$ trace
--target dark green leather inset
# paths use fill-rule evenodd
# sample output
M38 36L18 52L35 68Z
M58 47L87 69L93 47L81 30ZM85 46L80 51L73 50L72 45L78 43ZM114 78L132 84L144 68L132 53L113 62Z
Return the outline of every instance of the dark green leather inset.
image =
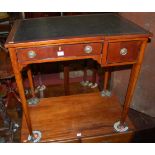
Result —
M72 37L77 37L96 36L100 35L107 36L131 34L146 34L150 33L137 25L129 21L124 18L114 14L95 14L93 15L69 16L59 17L52 17L33 19L22 20L20 26L19 26L14 38L14 42L21 42L34 41L52 39L58 39Z

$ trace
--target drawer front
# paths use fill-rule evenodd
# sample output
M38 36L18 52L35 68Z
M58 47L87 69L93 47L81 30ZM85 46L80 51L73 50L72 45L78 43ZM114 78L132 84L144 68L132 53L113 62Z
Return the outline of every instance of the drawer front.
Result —
M108 46L107 64L108 63L114 63L125 62L136 61L140 51L141 43L143 42L139 41L124 41L120 42L110 42Z
M19 62L27 61L31 61L38 60L47 59L63 57L73 57L84 56L95 55L99 55L101 53L102 47L102 43L90 43L86 44L77 44L69 45L51 46L47 46L32 48L18 49L17 52L17 57Z

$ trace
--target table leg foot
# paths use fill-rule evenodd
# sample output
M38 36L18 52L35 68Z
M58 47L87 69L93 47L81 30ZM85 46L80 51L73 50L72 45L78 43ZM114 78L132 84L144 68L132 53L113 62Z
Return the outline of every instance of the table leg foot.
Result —
M37 92L42 91L46 90L46 86L42 84L43 85L39 85L35 90L35 93L39 93Z
M88 86L88 87L92 88L92 89L97 87L99 85L96 83L93 84L92 82L88 81L83 81L79 83L84 87Z
M33 131L33 136L29 135L28 137L28 141L35 143L40 142L42 135L43 134L39 131Z
M85 87L86 86L88 86L89 82L90 81L84 81L80 82L81 85Z
M104 91L101 91L101 96L104 97L106 96L109 97L111 96L111 92L107 90L106 91L102 90Z
M29 99L28 98L27 103L30 105L34 105L38 104L40 100L38 99L40 98L34 97L33 97Z
M91 81L88 85L91 89L92 87L92 89L97 87L99 85L96 83L93 84Z
M120 132L125 132L129 130L127 129L129 129L127 125L123 124L125 125L121 125L120 122L121 121L117 121L116 123L115 121L113 128L114 126L115 131Z

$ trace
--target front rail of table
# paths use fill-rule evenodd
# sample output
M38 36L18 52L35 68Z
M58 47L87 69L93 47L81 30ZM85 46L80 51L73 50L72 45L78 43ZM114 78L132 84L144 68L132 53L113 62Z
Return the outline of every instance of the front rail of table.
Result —
M123 108L120 121L118 122L114 122L114 127L116 131L121 132L126 131L127 127L125 124L129 107L134 91L139 74L144 55L145 48L148 42L148 38L152 36L152 34L140 28L139 28L142 32L137 33L133 31L128 34L125 33L121 34L113 34L109 35L105 34L93 34L93 29L91 35L86 35L83 31L83 34L81 35L59 38L51 38L38 40L33 38L33 36L31 40L22 40L16 41L18 37L18 32L23 24L22 20L16 21L8 38L6 44L6 46L9 50L10 55L17 85L20 96L22 103L24 115L26 121L30 136L30 140L34 142L36 141L36 135L32 128L31 119L29 112L29 107L25 96L22 77L21 73L23 68L27 67L31 64L36 63L52 62L61 61L77 60L84 59L92 59L96 61L101 67L106 68L104 83L104 91L106 92L109 74L108 69L112 66L131 65L131 71L130 78L127 91ZM28 70L28 75L33 96L35 97L33 84L32 79L32 74L30 68ZM94 17L91 19L94 20L99 16L90 16L89 14L88 18ZM79 20L84 17L78 16ZM75 18L68 17L67 20ZM28 33L25 29L25 35ZM27 21L33 21L33 19ZM98 27L96 24L96 30ZM31 27L31 24L28 26ZM106 26L106 20L105 23Z

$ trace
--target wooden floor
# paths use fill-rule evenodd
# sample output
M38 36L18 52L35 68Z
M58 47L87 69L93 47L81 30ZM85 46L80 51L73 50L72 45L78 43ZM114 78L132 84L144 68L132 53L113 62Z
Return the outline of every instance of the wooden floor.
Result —
M78 84L73 84L71 87L71 91L72 95L67 96L51 97L49 101L45 98L41 99L40 103L38 105L29 107L33 130L38 130L42 132L42 137L41 142L127 142L132 139L134 128L130 120L128 118L126 123L127 123L129 127L129 131L125 133L120 134L114 131L113 124L120 119L121 112L122 108L116 96L113 93L112 97L102 97L97 89L84 88ZM27 142L28 132L26 124L24 118L22 122L21 137L21 142ZM56 95L62 94L63 88L54 86ZM78 92L85 94L74 94ZM72 90L76 88L76 92ZM51 94L53 92L48 90ZM112 141L111 136L114 137ZM46 92L44 96L47 96ZM126 135L126 137L123 136Z
M55 124L52 128L51 126L50 137L46 140L44 139L45 137L44 133L42 141L49 141L66 142L155 142L155 118L150 117L131 109L129 111L129 115L130 121L133 123L131 124L129 122L130 131L120 134L116 133L113 129L113 122L119 119L120 115L115 113L120 113L113 108L113 112L116 114L115 118L111 119L111 123L109 123L105 128L105 124L102 121L110 115L110 118L112 118L110 114L105 115L104 110L99 108L104 104L106 108L111 106L111 104L105 104L105 103L99 104L90 100L90 94L98 91L98 89L91 89L87 87L81 87L79 83L72 83L70 87L70 94L76 97L73 98L78 98L75 94L81 93L86 97L82 99L91 101L84 104L81 102L77 102L77 107L80 107L82 109L80 113L79 112L78 109L73 108L69 108L71 112L67 111L63 111L63 115L64 114L70 113L70 116L64 116L66 117L61 116L57 117L59 113L54 112L52 116L56 115L51 123L58 123L55 121L59 120L57 128ZM53 101L55 96L64 96L64 92L63 85L53 85L46 88L44 95L46 97L53 97ZM24 134L21 134L20 128L14 135L14 143L21 142L21 139L27 139L27 133L26 129L27 128L23 129ZM16 110L12 109L8 109L10 115L12 119L20 124L21 118L17 117ZM68 118L72 118L72 122L73 122L73 117L78 116L78 112L80 117L75 119L79 122L77 123L71 123L66 129L62 128L70 122L59 121ZM69 106L76 107L76 105L72 106L71 101L66 104L59 103L59 106L52 102L47 104L53 104L55 108L64 108L64 104ZM113 99L116 100L115 105L119 109L121 108L119 103L114 95ZM97 104L96 108L93 114L90 110L91 106L93 108L95 104ZM105 100L99 96L94 94L98 100ZM99 111L103 112L98 115L98 116L93 118L92 116L96 115ZM81 137L77 137L77 133L81 133ZM88 118L92 119L93 123L85 119L89 119ZM65 134L67 135L64 141L62 140ZM59 133L60 131L64 131L64 135ZM45 104L41 103L40 106L45 106ZM51 131L58 131L55 134ZM72 113L75 109L76 113ZM58 100L62 100L63 97ZM39 117L40 113L39 114L36 118ZM135 126L132 128L132 124ZM74 129L74 131L71 135L71 133ZM69 139L66 139L68 135ZM80 138L84 136L86 138ZM48 112L46 115L49 116ZM86 92L88 94L85 96ZM41 129L37 127L36 129ZM95 120L96 117L97 123ZM48 125L45 127L48 128ZM91 105L90 107L87 105ZM83 117L87 115L87 117ZM100 117L105 116L102 118ZM51 119L51 117L48 118ZM33 120L36 121L36 119Z

